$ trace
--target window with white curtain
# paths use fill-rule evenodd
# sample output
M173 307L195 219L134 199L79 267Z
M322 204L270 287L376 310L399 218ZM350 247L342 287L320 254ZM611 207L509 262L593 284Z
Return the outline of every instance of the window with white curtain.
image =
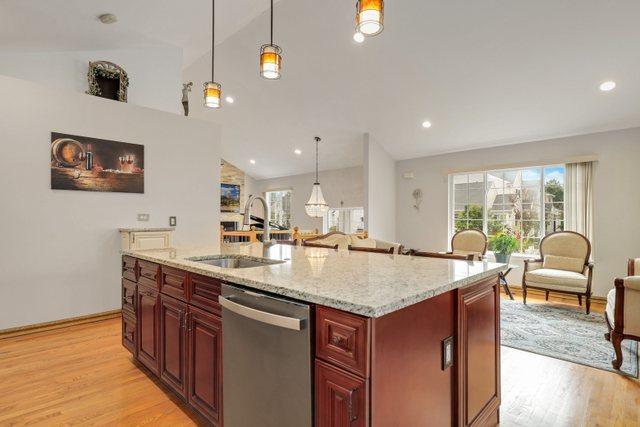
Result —
M519 253L533 254L538 252L540 241L546 234L564 229L565 165L554 165L550 166L498 170L450 175L450 214L451 234L464 229L480 229L490 238L500 233L508 233L513 235L519 240Z
M359 233L364 231L364 209L361 207L355 207L353 208L330 208L325 215L323 221L323 233L338 231L348 234Z

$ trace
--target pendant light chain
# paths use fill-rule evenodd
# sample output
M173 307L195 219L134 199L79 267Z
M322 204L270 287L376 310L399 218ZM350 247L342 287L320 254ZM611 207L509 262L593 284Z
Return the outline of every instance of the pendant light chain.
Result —
M318 175L319 175L318 171L319 167L319 145L320 139L319 137L315 137L316 145L316 176L315 183L318 184L319 184L319 180Z
M270 44L273 45L273 22L274 18L273 9L273 0L271 0L271 20L270 39Z
M212 54L211 67L212 77L211 82L215 82L214 74L215 58L215 0L212 0Z

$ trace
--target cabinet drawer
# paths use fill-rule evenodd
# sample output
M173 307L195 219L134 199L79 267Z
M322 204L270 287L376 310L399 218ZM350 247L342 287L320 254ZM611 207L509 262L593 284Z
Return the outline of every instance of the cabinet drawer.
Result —
M137 268L136 259L132 257L126 256L122 256L122 277L134 282L138 282Z
M178 299L182 301L186 301L187 276L187 272L185 271L169 267L163 265L161 266L160 287L160 291L163 293Z
M369 329L369 319L330 308L318 306L316 310L316 356L320 358L366 378L369 374Z
M134 316L135 316L136 312L136 298L137 284L124 278L122 280L122 311L125 312L125 311Z
M142 260L138 260L138 283L147 286L152 287L155 289L159 289L159 285L158 281L159 275L159 265L151 262Z
M122 345L130 352L136 357L137 342L137 338L136 319L132 316L126 312L122 312Z
M315 405L316 427L346 426L355 427L369 426L369 392L368 381L321 361L315 360Z
M189 303L200 308L208 311L217 315L221 315L221 309L217 299L221 293L221 281L217 279L196 274L190 274L188 281L188 289L187 294L189 299Z

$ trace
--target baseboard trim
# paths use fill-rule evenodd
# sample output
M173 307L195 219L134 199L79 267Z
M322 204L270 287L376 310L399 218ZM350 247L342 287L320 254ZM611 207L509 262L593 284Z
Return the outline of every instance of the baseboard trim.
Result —
M10 338L13 337L47 331L59 329L82 324L91 323L118 317L121 315L121 309L81 316L54 321L35 324L0 330L0 339Z
M549 292L555 297L553 298L564 299L574 301L577 299L574 295L570 295L559 293L555 293L552 291ZM527 292L529 294L545 297L545 291L536 289L528 289ZM508 285L509 289L514 293L521 294L522 292L522 287L517 285ZM606 303L606 297L592 296L590 300L595 301Z

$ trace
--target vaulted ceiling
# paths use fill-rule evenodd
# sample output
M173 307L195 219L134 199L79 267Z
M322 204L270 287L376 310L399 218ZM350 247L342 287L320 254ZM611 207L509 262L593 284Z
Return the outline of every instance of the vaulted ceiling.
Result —
M321 148L321 168L328 169L361 163L361 135L367 131L396 159L635 126L640 126L640 24L640 3L636 0L548 0L526 1L482 0L386 0L385 5L385 30L360 45L352 41L355 0L281 0L276 7L275 42L284 49L283 77L277 81L263 81L257 74L258 47L268 40L268 0L217 0L217 40L223 40L216 49L216 79L222 83L225 95L232 95L236 102L214 112L201 107L200 85L209 78L210 1L202 0L183 2L164 0L4 0L0 6L0 49L92 49L169 43L185 49L185 79L194 81L196 90L192 93L193 115L222 124L226 159L259 178L313 171L313 135L323 136L326 142ZM95 26L95 15L104 12L116 13L121 20L114 26ZM605 94L597 86L606 80L615 80L618 88ZM429 130L420 125L425 119L434 124ZM302 148L302 155L296 156L293 148Z

